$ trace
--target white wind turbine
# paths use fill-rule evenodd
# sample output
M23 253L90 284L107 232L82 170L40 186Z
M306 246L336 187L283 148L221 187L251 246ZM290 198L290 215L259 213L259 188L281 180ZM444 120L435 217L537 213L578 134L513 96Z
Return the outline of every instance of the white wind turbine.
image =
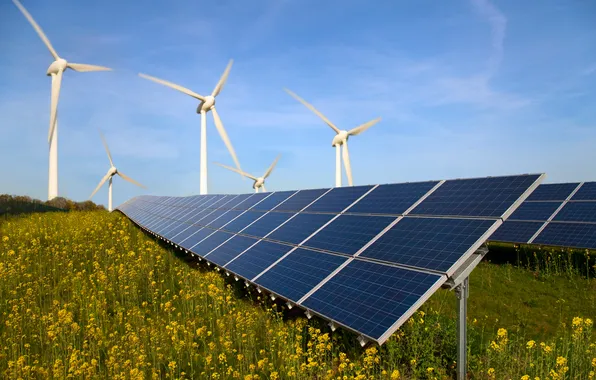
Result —
M345 169L348 180L349 186L353 186L353 181L347 141L349 137L357 135L363 132L381 120L380 117L372 120L348 131L346 130L341 130L332 123L321 113L310 104L300 97L288 89L284 89L287 93L296 99L308 108L323 120L327 125L333 129L336 133L332 141L332 146L336 148L336 170L335 175L336 183L336 187L342 187L340 149L343 145L342 156Z
M222 139L230 153L238 170L241 170L236 154L215 107L216 98L221 91L226 81L234 60L230 60L225 70L210 96L204 96L199 94L179 85L154 77L140 73L139 76L174 89L192 97L200 101L196 111L201 115L200 146L200 195L207 194L207 151L206 128L206 113L212 111L215 125Z
M104 137L100 131L100 135L104 146L108 156L109 161L111 166L106 175L102 179L89 198L89 201L107 180L109 180L108 201L108 211L112 212L112 176L118 175L125 180L130 182L140 187L147 188L143 185L122 173L114 166L111 154L108 147L107 143Z
M57 138L58 134L57 117L57 108L63 72L68 68L72 69L79 72L100 71L108 71L112 69L106 67L86 64L70 63L59 56L42 30L33 18L18 0L13 0L14 3L28 20L44 43L49 50L55 61L51 63L47 71L47 75L51 77L51 102L49 132L48 136L49 148L49 166L48 199L50 200L58 196L58 165Z
M253 180L254 182L252 187L254 188L256 193L258 193L260 187L262 190L262 192L266 192L265 183L265 179L270 175L277 163L281 155L278 155L274 161L264 174L263 176L259 177L254 176L243 171L216 162L216 164L223 167L227 169L235 172L243 176Z

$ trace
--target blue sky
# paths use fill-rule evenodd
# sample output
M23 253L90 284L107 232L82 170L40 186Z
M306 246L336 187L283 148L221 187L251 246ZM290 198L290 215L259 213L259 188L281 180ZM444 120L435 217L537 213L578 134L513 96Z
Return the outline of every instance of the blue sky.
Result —
M109 66L116 71L105 73L65 72L59 107L59 194L79 201L87 198L110 166L96 128L104 131L118 169L149 187L146 191L118 178L114 180L115 205L139 194L176 195L199 194L199 118L194 99L136 76L139 71L175 82L204 94L210 93L230 58L235 60L228 82L218 98L218 109L245 171L261 175L279 152L283 155L267 184L268 190L329 187L334 185L335 152L331 146L333 131L281 89L286 86L308 100L337 125L346 130L381 115L383 121L349 141L355 185L546 171L548 182L596 180L596 5L592 0L496 1L478 0L370 1L365 7L361 1L255 0L248 6L238 1L153 1L144 3L90 0L84 2L23 0L24 4L49 37L58 53L68 61ZM44 44L11 1L0 3L0 112L3 116L0 125L0 193L25 194L42 199L47 198L48 134L50 78L44 75L52 59ZM251 191L252 182L212 164L213 160L233 164L208 115L209 185L210 193L241 193ZM94 202L107 203L106 187L95 195Z

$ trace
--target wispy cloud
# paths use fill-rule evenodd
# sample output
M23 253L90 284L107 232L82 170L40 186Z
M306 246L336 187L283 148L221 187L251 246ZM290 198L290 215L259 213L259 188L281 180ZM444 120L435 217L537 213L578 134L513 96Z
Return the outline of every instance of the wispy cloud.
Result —
M504 42L506 34L507 23L507 19L503 13L492 3L488 0L471 0L474 7L483 17L485 17L490 25L491 31L491 37L492 53L489 62L489 75L494 74L503 60L504 52Z

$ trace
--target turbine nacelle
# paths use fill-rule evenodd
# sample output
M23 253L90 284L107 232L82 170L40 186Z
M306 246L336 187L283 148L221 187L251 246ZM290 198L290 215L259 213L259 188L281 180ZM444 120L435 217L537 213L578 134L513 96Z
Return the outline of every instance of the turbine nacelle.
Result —
M262 187L264 185L265 179L262 177L260 177L256 179L256 180L253 184L253 189L255 189L255 190Z
M46 74L47 76L51 76L53 74L58 74L59 71L65 71L67 67L67 63L68 64L66 60L62 58L59 58L52 62L48 69Z
M349 136L349 132L345 130L343 130L341 131L335 135L332 141L332 146L334 147L337 145L341 145L346 142Z
M201 102L197 108L197 113L206 112L210 111L214 106L215 104L215 97L210 95L204 97L205 100Z
M117 168L112 166L108 171L107 175L111 177L117 174L118 172Z

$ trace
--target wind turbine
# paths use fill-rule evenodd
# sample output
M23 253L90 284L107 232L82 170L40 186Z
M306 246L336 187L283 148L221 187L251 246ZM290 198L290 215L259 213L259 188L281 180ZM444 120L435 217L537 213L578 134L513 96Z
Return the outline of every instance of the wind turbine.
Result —
M71 63L60 57L52 46L49 40L42 30L29 13L18 0L13 0L13 3L17 6L33 27L48 49L55 60L49 67L47 71L47 76L51 76L51 98L50 119L48 139L49 145L49 166L48 201L58 196L58 143L57 138L58 134L57 117L57 108L63 72L68 68L72 69L79 72L100 71L108 71L112 69L106 67L86 64L75 63Z
M118 175L125 180L130 182L140 187L145 188L146 187L121 172L114 166L111 154L108 147L107 143L104 137L100 131L100 135L104 146L107 153L110 164L110 168L107 173L102 179L89 198L89 201L107 180L109 180L108 201L108 211L112 212L112 176Z
M354 136L360 134L380 121L380 117L372 120L348 131L339 129L321 113L310 104L293 92L288 89L283 89L289 94L308 108L323 120L329 127L333 129L336 133L332 141L332 146L336 148L336 170L335 174L336 182L336 187L342 187L340 148L343 147L342 156L345 169L348 180L349 186L353 186L353 181L347 141L350 136Z
M204 96L199 94L179 85L154 77L145 74L139 73L139 76L174 89L192 97L200 101L196 112L201 115L200 150L200 195L207 194L207 152L206 129L206 113L212 111L215 125L222 139L230 153L235 163L238 170L241 170L236 154L215 107L216 98L221 91L226 81L232 66L234 60L230 60L224 72L220 78L211 95Z
M258 193L260 187L262 190L262 192L266 192L265 183L265 179L270 175L277 163L281 155L278 155L274 161L264 174L262 177L257 177L240 170L216 162L216 164L223 167L227 169L235 172L243 176L253 180L254 182L252 187L254 188L256 193Z

